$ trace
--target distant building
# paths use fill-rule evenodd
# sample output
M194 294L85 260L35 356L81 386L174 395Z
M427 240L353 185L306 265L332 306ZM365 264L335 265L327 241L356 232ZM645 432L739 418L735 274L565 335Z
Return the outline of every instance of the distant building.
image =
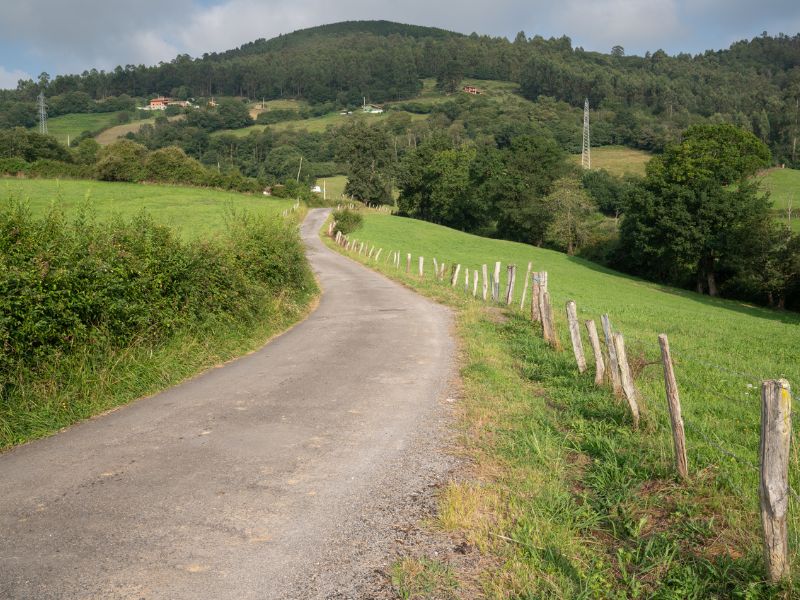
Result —
M380 114L384 112L384 109L378 106L370 104L364 106L363 110L365 113L374 114Z
M462 88L463 91L469 94L476 95L480 95L482 92L479 88L472 86L467 85Z
M174 101L170 98L166 97L156 97L158 98L151 99L147 107L144 107L144 110L166 110L167 106Z
M317 185L315 185L310 188L312 192L317 193L322 193L322 189L321 186Z

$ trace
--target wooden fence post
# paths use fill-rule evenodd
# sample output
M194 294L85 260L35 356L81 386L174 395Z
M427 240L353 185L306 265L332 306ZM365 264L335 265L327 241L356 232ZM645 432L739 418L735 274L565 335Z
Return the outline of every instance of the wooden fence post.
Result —
M473 289L472 293L473 297L477 297L478 284L479 278L479 274L477 269L473 269Z
M638 428L640 417L639 409L637 399L637 394L627 358L624 339L621 333L613 333L613 339L619 366L619 371L622 387L630 409L633 422L634 429Z
M464 277L465 275L464 284L464 291L465 295L469 295L469 284L470 280L469 273L469 268L465 267Z
M419 260L419 265L418 269L419 275L420 278L424 277L424 257L420 255Z
M482 287L482 296L484 303L487 299L488 283L488 268L486 264L483 264L482 267L483 286Z
M762 382L761 398L760 479L759 493L765 558L769 579L773 583L788 577L790 573L790 567L788 553L788 535L787 514L790 490L788 476L791 434L791 396L789 382L783 379Z
M531 320L534 322L541 322L541 313L540 309L541 303L541 273L535 271L532 276L531 305Z
M451 287L455 287L456 284L458 280L458 277L460 273L461 266L462 265L458 264L453 267L453 271L451 279Z
M543 292L542 295L541 308L543 328L545 339L555 350L560 351L561 349L561 345L555 327L551 301L548 292Z
M605 371L605 366L602 351L600 344L599 338L594 320L587 320L585 324L589 337L595 360L595 385L600 386L603 384Z
M412 257L411 253L407 253L407 258L406 273L410 275L411 269L411 261Z
M525 301L529 284L531 274L532 266L532 262L528 262L527 269L525 277L523 289L521 297L520 306L520 310L524 312L525 306Z
M660 334L658 338L661 351L665 382L665 388L671 424L675 455L676 468L681 478L688 479L688 465L685 434L678 389L671 357L668 339L666 334Z
M375 250L375 246L373 245L370 249L369 253L368 254L368 260L371 259Z
M494 272L492 275L492 302L497 302L500 298L500 261L494 263Z
M609 356L609 364L613 393L618 396L622 396L622 386L620 376L619 364L613 336L613 331L608 314L603 314L601 320L607 349Z
M377 263L379 259L380 255L382 251L382 247L381 249L380 247L375 255L375 262Z
M439 271L439 267L437 259L434 256L433 261L434 279L438 278Z
M577 313L576 303L571 300L566 303L566 311L571 341L579 373L584 373L587 369L582 343Z
M507 306L510 305L513 297L513 293L515 285L516 275L516 265L508 265L507 272L507 286L505 302Z

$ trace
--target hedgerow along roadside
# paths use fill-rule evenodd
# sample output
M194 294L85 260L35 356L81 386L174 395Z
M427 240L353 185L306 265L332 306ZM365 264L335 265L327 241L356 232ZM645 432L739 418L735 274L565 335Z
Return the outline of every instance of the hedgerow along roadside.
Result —
M54 207L41 218L34 217L24 203L9 198L0 207L0 449L41 436L119 404L166 387L208 367L257 347L271 335L302 317L317 291L294 221L228 210L223 231L209 240L183 241L173 229L157 224L144 212L130 219L99 220L83 210L70 220Z

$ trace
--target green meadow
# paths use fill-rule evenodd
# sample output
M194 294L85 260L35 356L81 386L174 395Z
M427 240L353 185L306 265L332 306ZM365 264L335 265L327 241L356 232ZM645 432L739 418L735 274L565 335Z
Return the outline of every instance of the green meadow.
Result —
M53 136L61 143L66 144L68 136L72 141L85 131L95 131L112 127L117 121L117 116L119 113L114 112L112 113L69 114L48 118L47 122L48 126L48 133Z
M291 207L295 200L281 199L208 189L177 186L86 181L1 178L0 183L0 195L4 198L12 197L26 201L34 214L44 213L53 203L62 209L67 216L74 215L80 207L88 206L98 218L107 218L117 215L128 218L144 210L148 212L157 222L178 229L183 237L187 239L212 235L223 227L226 213L231 208L259 214L273 214Z
M794 231L800 232L800 170L792 169L771 169L763 174L761 181L763 188L768 191L773 202L773 211L777 219L790 225ZM792 217L790 222L788 210L791 206Z
M757 492L761 380L784 377L800 392L800 315L770 310L645 282L560 253L511 242L481 238L420 221L367 212L363 228L350 236L384 249L378 269L455 308L465 356L461 372L465 388L463 425L466 445L481 471L493 473L487 484L455 484L443 494L439 527L460 532L505 565L496 574L482 573L483 589L492 597L542 597L649 597L664 585L674 592L663 597L731 597L752 589L754 598L774 592L764 585ZM593 384L591 349L582 328L584 349L590 365L589 374L578 375L567 332L564 305L568 299L576 301L581 322L609 314L613 327L624 335L644 414L640 432L634 432L624 403ZM691 479L682 483L676 478L657 335L669 334L686 425ZM547 272L563 352L552 351L541 339L540 330L518 306L527 263ZM487 307L471 298L473 272L486 263L491 274L495 260L502 262L501 279L505 288L507 264L516 264L519 270L512 308ZM432 259L463 265L456 289L432 279ZM800 526L800 503L793 500L790 512L791 554L796 563ZM800 465L794 452L789 473L794 489L800 491ZM395 250L402 252L402 268L398 271L382 261ZM419 255L425 257L425 279L417 277ZM470 271L470 294L464 295L464 267ZM404 274L407 252L412 254L412 275Z

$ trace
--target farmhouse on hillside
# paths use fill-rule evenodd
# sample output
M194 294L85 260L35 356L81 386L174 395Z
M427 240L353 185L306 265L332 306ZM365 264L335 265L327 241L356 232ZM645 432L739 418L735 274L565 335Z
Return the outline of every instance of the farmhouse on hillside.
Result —
M469 94L475 95L479 95L483 92L480 89L474 86L465 85L462 89L463 89L463 91Z

